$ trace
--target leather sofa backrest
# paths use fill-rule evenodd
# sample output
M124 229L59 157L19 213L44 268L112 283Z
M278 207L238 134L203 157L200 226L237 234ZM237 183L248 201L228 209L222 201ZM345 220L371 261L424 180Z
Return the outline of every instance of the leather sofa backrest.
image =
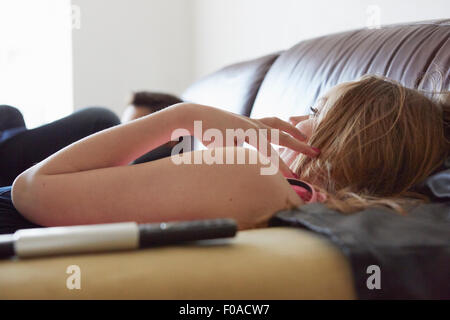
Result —
M329 88L339 83L356 79L365 74L374 74L383 75L400 82L407 87L414 88L433 89L433 79L436 80L437 70L442 72L443 87L448 90L450 86L450 20L422 22L385 26L378 29L362 29L325 36L301 42L295 46L281 54L269 70L262 84L251 112L252 117L259 117L275 115L285 119L292 115L298 115L307 114L310 106L314 104L315 100Z
M259 88L268 70L280 53L275 53L249 61L238 63L224 68L203 78L196 82L186 89L182 96L182 100L218 107L236 113L249 116Z
M188 88L182 96L184 100L223 108L233 112L254 117L277 116L286 119L292 115L306 114L315 100L329 88L339 83L356 79L367 73L383 75L400 82L410 88L433 89L432 80L437 77L426 77L422 80L424 74L430 75L437 70L442 71L443 89L450 90L450 19L442 20L408 23L384 26L379 29L361 29L323 36L318 38L303 41L288 50L226 67L196 82Z

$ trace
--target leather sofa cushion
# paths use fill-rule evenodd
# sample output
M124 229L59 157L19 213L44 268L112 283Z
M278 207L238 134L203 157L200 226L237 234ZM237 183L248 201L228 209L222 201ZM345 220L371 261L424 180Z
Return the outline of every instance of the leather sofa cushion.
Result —
M111 253L65 256L23 260L0 261L0 299L350 299L355 297L349 264L343 254L325 238L305 230L287 227L273 227L239 232L236 238L224 240L217 240L195 244L155 248L143 250ZM66 289L66 268L71 265L78 265L81 270L81 290Z

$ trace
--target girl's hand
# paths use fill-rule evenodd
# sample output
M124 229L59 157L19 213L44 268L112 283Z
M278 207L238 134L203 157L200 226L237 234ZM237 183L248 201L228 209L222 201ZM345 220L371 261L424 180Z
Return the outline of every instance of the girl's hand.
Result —
M294 126L297 126L297 124L303 121L310 119L310 115L305 115L301 116L293 116L289 118L289 123Z
M239 115L219 109L207 106L192 104L187 104L185 110L186 128L198 139L206 146L210 147L229 146L236 146L246 142L254 147L265 156L270 158L274 152L278 158L278 155L270 143L274 143L285 147L298 153L302 153L312 157L318 156L318 150L308 145L304 142L306 139L305 135L293 125L275 117L270 118L254 119ZM204 134L207 129L217 130L221 133L224 141L214 141L215 134L209 135ZM287 175L292 176L292 173L283 161L279 161L281 171ZM202 132L195 132L194 127L194 121L201 121L202 127ZM231 141L227 141L227 129L234 130L235 138ZM279 141L275 141L275 136L273 130L277 130L279 134ZM252 139L250 133L255 135L256 139Z
M289 123L294 126L301 131L302 130L306 130L302 132L306 138L307 139L309 139L309 135L311 134L311 124L309 123L305 126L306 123L311 121L312 120L310 115L304 115L300 116L293 116L289 118ZM299 154L300 153L296 151L291 149L282 149L284 150L280 150L280 158L290 167Z

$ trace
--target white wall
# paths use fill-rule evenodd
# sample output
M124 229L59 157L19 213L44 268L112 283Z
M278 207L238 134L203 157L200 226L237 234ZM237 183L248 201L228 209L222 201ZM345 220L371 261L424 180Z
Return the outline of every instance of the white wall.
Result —
M194 25L195 46L194 51L194 77L197 78L228 64L245 59L250 59L268 53L288 48L301 40L322 35L365 26L371 13L367 12L369 5L377 5L380 10L380 23L385 24L441 18L450 18L450 1L446 0L272 0L195 0Z
M70 15L70 0L0 0L0 104L8 104L19 108L23 115L28 129L56 119L66 115L72 111L72 49Z
M120 115L131 91L143 89L160 90L171 93L179 93L192 81L192 17L191 2L183 0L72 0L73 5L79 6L81 14L80 29L73 30L74 102L75 108L91 105L100 105L110 107Z

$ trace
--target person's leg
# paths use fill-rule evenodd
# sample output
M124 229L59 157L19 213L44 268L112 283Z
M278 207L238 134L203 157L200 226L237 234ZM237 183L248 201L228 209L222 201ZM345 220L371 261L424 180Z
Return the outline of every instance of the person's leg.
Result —
M120 124L119 118L112 112L106 109L97 107L93 107L80 110L66 117L45 125L19 133L8 139L0 143L0 186L11 185L14 180L20 173L66 146L89 135L107 128Z
M17 108L7 105L0 105L0 131L8 130L9 129L21 127L25 127L25 123L23 117L21 113Z

